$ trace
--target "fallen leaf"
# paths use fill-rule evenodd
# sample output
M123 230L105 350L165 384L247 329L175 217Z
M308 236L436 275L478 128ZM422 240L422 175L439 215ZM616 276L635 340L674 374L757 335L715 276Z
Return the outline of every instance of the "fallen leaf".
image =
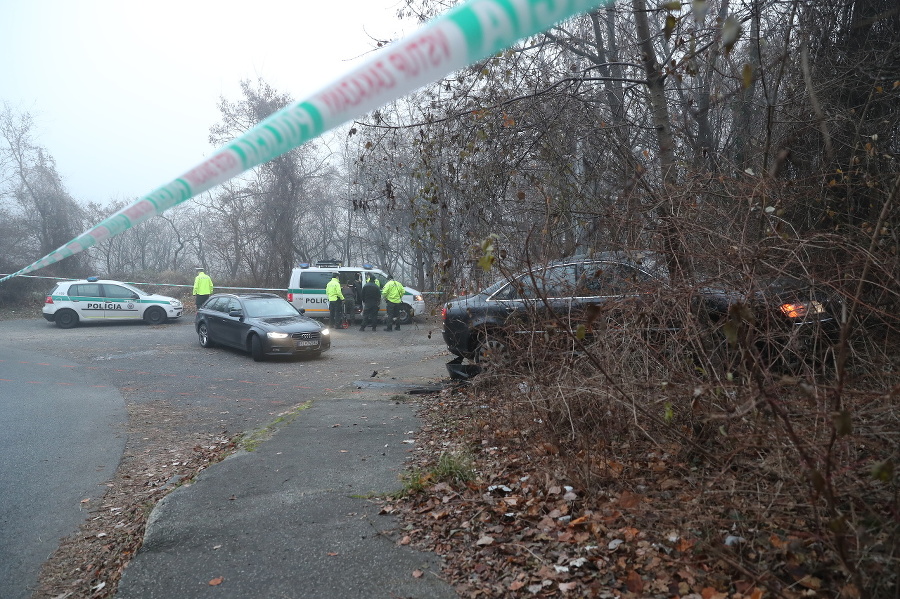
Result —
M484 535L476 541L476 545L481 546L485 546L490 545L494 543L494 538L488 535Z
M512 591L515 591L521 589L524 585L525 587L525 583L517 580L518 581L514 581L509 585L508 589Z
M399 543L401 545L407 545L411 542L411 538L407 535L402 538Z
M637 506L640 502L641 497L627 490L623 491L619 498L618 502L621 507L626 508L632 508Z
M701 592L702 599L727 599L727 594L718 592L715 588L709 587L704 587Z
M643 590L644 584L640 574L633 570L629 572L626 581L626 586L629 591L633 593L641 593Z
M417 570L419 569L415 570L414 570L412 574L414 578L420 578L423 576L424 572L421 570Z
M217 577L210 580L208 584L211 586L217 586L221 584L225 578L221 577Z

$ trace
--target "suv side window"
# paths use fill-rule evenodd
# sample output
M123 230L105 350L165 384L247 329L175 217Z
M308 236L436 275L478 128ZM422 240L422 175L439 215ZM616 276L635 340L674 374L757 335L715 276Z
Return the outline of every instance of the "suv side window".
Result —
M71 297L85 297L98 298L103 297L100 284L94 283L87 283L83 284L76 284L69 287L68 295Z
M104 297L119 299L133 299L136 294L129 289L116 285L104 284Z
M301 272L299 277L298 286L303 289L325 289L327 284L332 279L332 273L320 272Z

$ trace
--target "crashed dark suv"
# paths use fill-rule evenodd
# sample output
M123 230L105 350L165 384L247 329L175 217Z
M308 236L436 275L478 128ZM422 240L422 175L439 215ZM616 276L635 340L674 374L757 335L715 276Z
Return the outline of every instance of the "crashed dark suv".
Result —
M587 257L581 256L550 263L499 281L479 293L451 299L442 307L443 337L450 352L460 357L478 361L505 345L509 335L539 339L546 338L534 335L548 328L574 331L587 329L590 334L610 331L609 324L629 310L633 315L667 294L668 278L657 257L650 253L628 253L610 252ZM694 309L701 308L709 323L723 323L735 313L728 312L732 306L741 305L785 332L800 326L813 324L818 332L825 325L834 325L835 302L821 292L812 291L808 285L784 278L761 286L749 298L746 293L719 287L698 288L693 304ZM643 325L658 330L678 331L685 323L652 317L642 319Z

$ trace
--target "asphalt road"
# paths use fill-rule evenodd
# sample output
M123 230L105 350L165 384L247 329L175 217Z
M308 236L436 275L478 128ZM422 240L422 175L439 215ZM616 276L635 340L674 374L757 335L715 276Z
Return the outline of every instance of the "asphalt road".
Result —
M0 479L0 598L18 599L30 596L29 588L35 581L41 565L56 548L60 539L74 531L87 513L83 506L103 495L103 485L114 473L125 445L124 425L127 417L123 398L114 386L106 384L70 360L14 348L5 343L0 348Z
M222 348L202 349L198 344L190 314L183 319L156 327L140 323L94 323L63 331L40 318L0 322L0 393L0 527L0 597L27 597L41 564L64 537L76 529L86 514L80 510L82 499L99 496L118 464L125 444L126 406L154 403L178 415L147 426L167 427L185 435L197 433L232 435L262 426L287 409L305 401L330 397L352 397L360 385L380 387L385 395L393 394L393 384L443 378L448 357L437 325L417 323L398 332L341 330L334 333L332 350L320 357L253 362L248 354ZM128 439L129 446L140 445L141 438Z

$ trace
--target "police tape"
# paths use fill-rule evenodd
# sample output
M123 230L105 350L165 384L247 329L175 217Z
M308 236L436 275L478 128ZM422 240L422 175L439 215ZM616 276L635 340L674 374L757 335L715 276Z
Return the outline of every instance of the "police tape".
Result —
M123 283L144 287L151 286L168 287L189 288L193 289L193 284L156 283L125 281L120 281ZM285 288L269 288L249 287L215 286L217 290L223 289L234 290L257 291L263 291L288 292L289 290ZM57 277L30 275L16 275L22 278L43 279L58 281L67 281L80 280L82 279L67 277ZM0 273L0 276L6 276L6 273Z
M609 0L469 0L430 22L411 35L382 49L361 65L309 98L278 111L176 179L125 207L74 239L23 269L2 278L0 282L34 271L81 252L232 178L307 142L336 127L466 66L511 46L519 40L541 32L570 17L613 2Z

